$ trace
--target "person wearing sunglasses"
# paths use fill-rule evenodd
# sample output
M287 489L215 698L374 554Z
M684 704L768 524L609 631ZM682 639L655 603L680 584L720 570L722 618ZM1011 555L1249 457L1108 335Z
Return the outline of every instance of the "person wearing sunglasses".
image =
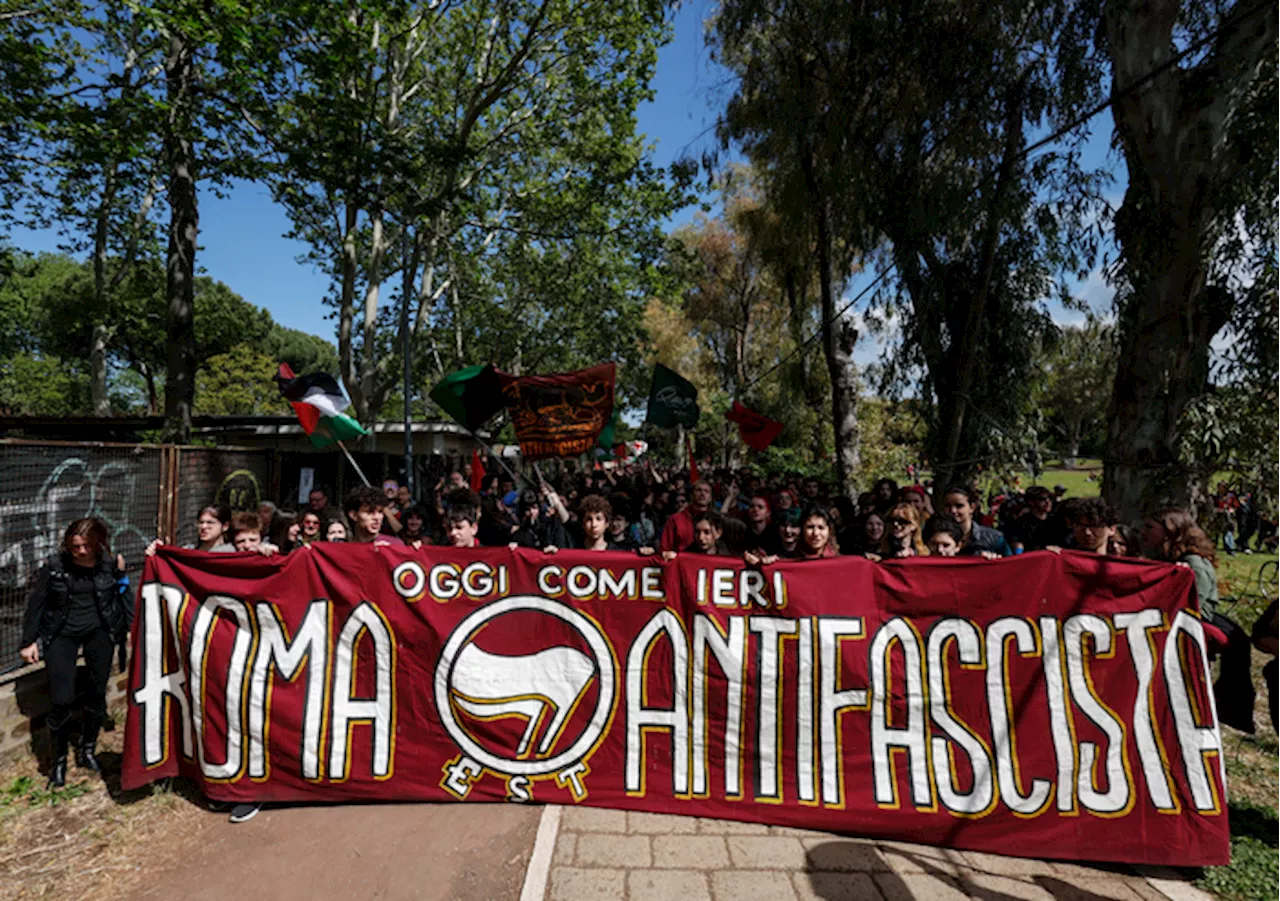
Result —
M904 503L892 507L886 518L886 532L881 548L881 559L896 559L919 556L929 556L929 551L923 540L919 513L914 505Z

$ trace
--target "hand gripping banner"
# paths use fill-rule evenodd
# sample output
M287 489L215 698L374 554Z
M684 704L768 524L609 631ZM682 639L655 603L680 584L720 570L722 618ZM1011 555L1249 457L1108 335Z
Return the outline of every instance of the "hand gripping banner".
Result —
M452 800L578 804L746 820L1018 855L1152 864L1207 865L1227 863L1229 850L1222 754L1192 573L1172 566L1070 553L1036 553L1001 561L925 559L877 564L850 557L748 569L733 559L682 555L670 563L619 553L380 548L339 543L272 558L163 549L148 562L135 621L123 783L126 790L177 773L195 778L209 797L224 801Z

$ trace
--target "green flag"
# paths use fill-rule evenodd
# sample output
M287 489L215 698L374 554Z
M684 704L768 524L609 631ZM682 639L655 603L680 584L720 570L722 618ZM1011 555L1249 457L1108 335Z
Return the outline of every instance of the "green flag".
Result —
M323 417L318 422L309 436L314 446L321 447L369 434L357 421L342 412L336 415Z
M695 427L700 417L700 410L697 403L697 389L693 384L659 362L655 367L648 404L647 421L664 428L679 424L689 428Z
M428 396L451 417L470 431L478 430L506 405L498 373L490 363L482 366L468 367L448 375L432 388Z
M619 408L615 406L608 421L599 434L597 438L597 452L602 449L608 454L612 455L616 441L616 430L619 420Z

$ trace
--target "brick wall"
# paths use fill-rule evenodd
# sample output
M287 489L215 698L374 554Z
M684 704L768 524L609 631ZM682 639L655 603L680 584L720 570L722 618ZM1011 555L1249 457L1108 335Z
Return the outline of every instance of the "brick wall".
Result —
M47 674L42 662L0 676L0 757L21 753L43 752L47 747L47 741L44 720L50 709ZM127 674L116 672L114 667L108 686L108 708L113 709L123 705L127 689ZM83 662L79 672L84 677Z

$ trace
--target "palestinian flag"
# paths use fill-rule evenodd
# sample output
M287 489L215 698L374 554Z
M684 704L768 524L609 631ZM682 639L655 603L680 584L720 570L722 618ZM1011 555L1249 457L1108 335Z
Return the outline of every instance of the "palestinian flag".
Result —
M429 396L442 410L469 431L476 432L507 404L498 371L490 364L480 366L472 366L449 374L431 389Z
M275 378L282 395L288 400L298 417L301 425L315 446L322 447L341 441L369 434L358 422L343 413L348 403L335 378L327 373L319 373L297 376L288 363L282 363Z
M779 436L783 429L783 424L757 413L734 401L731 409L726 415L726 420L738 424L740 437L752 449L761 453Z

